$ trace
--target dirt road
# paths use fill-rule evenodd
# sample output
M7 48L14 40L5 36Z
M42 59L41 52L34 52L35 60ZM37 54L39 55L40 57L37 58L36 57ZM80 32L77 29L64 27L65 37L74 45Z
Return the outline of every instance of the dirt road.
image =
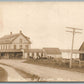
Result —
M11 82L15 81L13 82L18 82L22 81L25 82L26 80L19 75L13 68L3 65L0 65L0 67L4 68L6 71L8 75L8 79L7 77L8 80L6 81L10 82L13 81Z
M64 70L62 70L54 68L41 66L32 64L23 63L21 62L25 60L0 60L0 63L2 63L10 65L14 67L22 70L28 73L35 74L39 76L41 78L46 80L47 81L84 81L84 73L77 72L73 71L75 72Z

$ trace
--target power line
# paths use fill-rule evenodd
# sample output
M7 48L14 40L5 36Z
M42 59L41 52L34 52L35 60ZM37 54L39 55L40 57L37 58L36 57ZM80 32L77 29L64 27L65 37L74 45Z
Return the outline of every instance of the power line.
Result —
M70 31L66 31L66 32L69 32L72 33L73 36L72 36L71 57L70 57L70 65L69 66L70 68L72 68L73 45L74 45L74 37L76 33L82 33L82 32L76 32L76 30L83 30L78 28L73 28L73 27L65 27L69 29L72 29ZM71 31L72 30L72 31Z

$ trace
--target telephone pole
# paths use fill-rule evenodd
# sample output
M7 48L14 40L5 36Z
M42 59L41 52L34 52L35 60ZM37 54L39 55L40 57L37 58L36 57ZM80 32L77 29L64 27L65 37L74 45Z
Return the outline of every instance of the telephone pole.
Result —
M72 33L72 41L71 52L70 63L69 67L72 68L72 63L73 51L74 41L74 37L76 33L82 33L80 32L76 32L76 30L82 30L82 29L70 27L65 27L72 30L73 31L65 31L68 32Z

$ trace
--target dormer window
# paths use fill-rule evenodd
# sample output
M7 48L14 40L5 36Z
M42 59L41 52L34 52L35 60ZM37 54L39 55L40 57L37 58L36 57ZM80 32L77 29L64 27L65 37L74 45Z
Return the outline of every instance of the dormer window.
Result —
M20 43L22 43L22 39L20 39Z
M25 45L25 49L28 49L30 47L27 45Z

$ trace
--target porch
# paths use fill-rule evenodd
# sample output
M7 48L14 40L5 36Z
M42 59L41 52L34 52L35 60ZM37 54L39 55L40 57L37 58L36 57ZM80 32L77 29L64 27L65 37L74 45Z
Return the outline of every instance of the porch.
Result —
M18 50L1 50L0 53L0 59L22 59L23 53L22 51Z

